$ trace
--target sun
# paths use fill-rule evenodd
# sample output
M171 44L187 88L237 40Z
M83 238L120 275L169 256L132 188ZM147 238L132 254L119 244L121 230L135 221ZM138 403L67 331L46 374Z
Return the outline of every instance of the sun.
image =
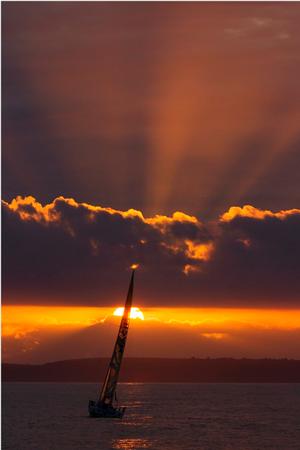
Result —
M144 320L144 315L142 311L137 307L132 307L130 313L130 318ZM124 307L117 307L113 313L114 316L123 316L124 312Z

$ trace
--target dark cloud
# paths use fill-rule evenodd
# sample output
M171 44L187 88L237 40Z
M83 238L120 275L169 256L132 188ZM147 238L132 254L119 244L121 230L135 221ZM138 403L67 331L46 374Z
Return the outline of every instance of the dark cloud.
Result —
M179 213L172 218L158 216L152 219L144 219L141 213L134 210L124 213L113 210L98 208L85 204L77 204L74 200L56 199L53 204L44 208L31 197L24 200L19 199L10 205L4 204L3 216L4 244L3 255L5 260L4 271L4 296L12 301L47 302L47 298L52 302L71 302L83 304L103 303L109 304L114 297L124 290L124 270L137 261L142 263L146 286L150 286L155 276L163 287L163 279L178 274L178 280L174 279L174 285L180 284L180 279L186 277L181 273L185 264L193 264L194 260L186 255L187 247L185 240L202 243L209 242L210 236L204 228L196 219ZM154 286L149 290L157 291ZM149 295L146 287L145 296Z
M260 218L253 216L244 217L237 215L227 222L220 222L220 234L216 241L216 251L213 258L209 263L205 289L209 293L211 289L211 285L214 281L217 285L215 289L219 296L227 299L229 304L237 299L250 307L266 304L285 307L291 304L299 305L300 281L299 277L300 269L300 211L298 210L291 214L284 213L280 216L271 215Z
M125 212L95 206L60 197L50 204L43 206L32 197L18 198L11 203L3 203L3 299L5 303L105 305L115 304L116 299L123 298L127 283L129 266L136 261L142 265L138 273L137 293L140 304L167 306L259 306L280 307L299 306L300 278L300 210L283 211L276 213L259 210L253 207L231 208L215 223L203 224L195 217L178 212L171 217L161 216L145 218L140 211L130 210Z

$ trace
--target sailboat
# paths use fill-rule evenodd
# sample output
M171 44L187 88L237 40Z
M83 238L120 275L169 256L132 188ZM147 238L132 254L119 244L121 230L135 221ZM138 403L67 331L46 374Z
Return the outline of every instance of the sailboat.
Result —
M113 405L116 399L116 391L119 374L124 353L128 333L130 318L130 314L132 303L134 284L134 279L135 271L139 265L135 264L131 266L132 272L124 310L113 352L102 388L99 398L97 401L90 400L88 406L89 415L92 417L113 418L122 418L127 407L117 407Z

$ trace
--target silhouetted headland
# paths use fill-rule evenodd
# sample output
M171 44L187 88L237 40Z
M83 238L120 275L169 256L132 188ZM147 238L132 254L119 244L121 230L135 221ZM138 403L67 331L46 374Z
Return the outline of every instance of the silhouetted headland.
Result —
M213 382L244 383L250 382L261 383L271 382L276 383L300 383L300 360L280 359L233 359L229 358L205 359L192 358L186 359L142 358L125 358L123 363L120 382L182 382L186 383L201 382ZM31 365L2 363L2 381L55 382L98 382L103 379L109 360L108 358L90 358L88 359L77 359L60 361L37 365Z

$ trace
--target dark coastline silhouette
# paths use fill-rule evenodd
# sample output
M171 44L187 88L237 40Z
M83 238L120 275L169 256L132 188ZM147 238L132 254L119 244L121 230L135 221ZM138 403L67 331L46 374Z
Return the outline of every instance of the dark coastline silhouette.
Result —
M191 358L187 359L161 358L125 358L120 380L122 382L223 382L236 383L240 382L267 383L300 383L300 360L284 359L235 359L229 358L205 359ZM91 358L60 361L37 365L2 363L2 380L20 382L24 381L37 382L97 382L104 377L109 358Z

